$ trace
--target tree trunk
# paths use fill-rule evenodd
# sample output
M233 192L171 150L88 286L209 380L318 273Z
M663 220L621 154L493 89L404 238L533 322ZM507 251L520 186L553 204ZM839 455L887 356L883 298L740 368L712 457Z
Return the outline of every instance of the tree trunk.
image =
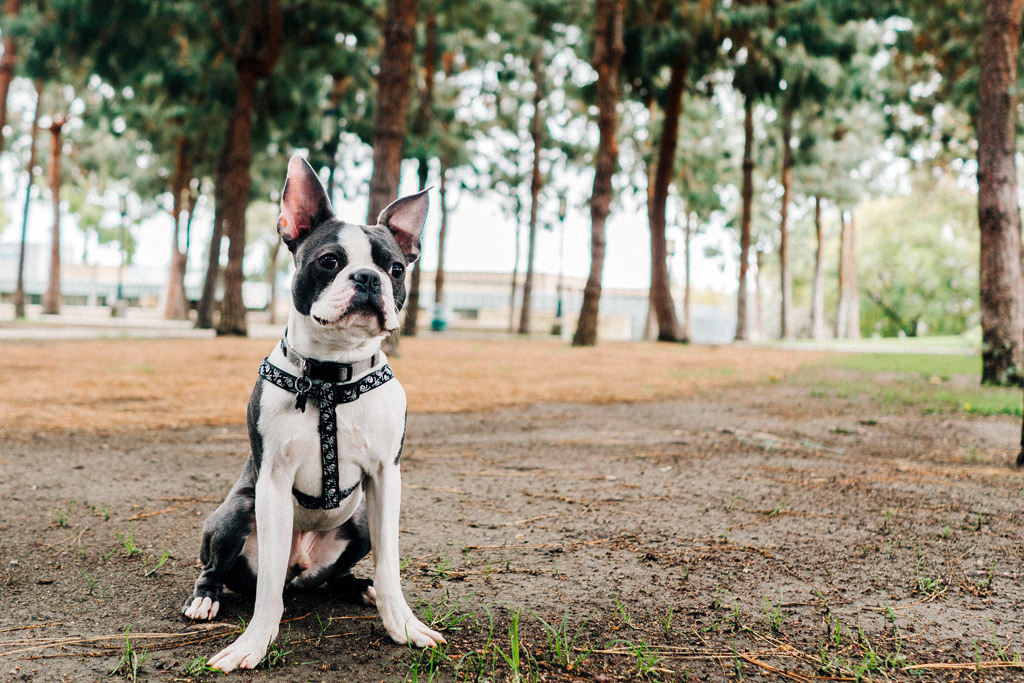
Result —
M245 336L247 332L246 313L242 293L244 279L243 264L246 240L245 212L248 204L251 184L250 168L252 159L251 136L253 112L258 82L268 76L280 56L283 39L283 18L280 0L248 0L243 33L236 51L235 68L238 81L235 105L229 127L229 141L225 145L217 170L218 184L224 183L226 192L221 195L225 201L216 206L215 213L219 213L225 235L229 238L228 262L224 272L224 291L220 317L216 330L218 335L234 335Z
M651 283L649 300L657 320L659 341L680 341L682 337L672 299L667 262L666 209L669 186L673 175L683 94L689 65L688 55L684 50L672 66L668 85L666 90L665 117L660 138L653 188L649 193L648 213L651 238Z
M198 308L196 327L213 328L213 310L218 277L220 271L219 260L222 237L227 236L229 240L228 264L224 274L224 297L216 333L245 335L247 331L242 293L243 274L242 263L245 247L245 210L248 204L250 184L252 110L257 82L269 74L280 56L283 38L283 18L280 0L247 0L244 16L246 22L239 40L233 51L237 81L236 99L216 171L215 184L215 215L203 292Z
M369 188L368 224L375 224L380 213L398 194L403 143L406 133L406 119L413 54L415 46L415 28L418 0L388 0L378 78L378 88L374 118L373 148L374 154L373 167Z
M181 231L181 216L183 205L187 200L188 182L190 178L189 143L185 136L181 136L176 140L175 173L171 184L172 198L172 217L174 225L173 232L171 265L167 288L164 314L164 318L170 320L188 320L188 304L185 292L184 280L187 258L187 252L180 247Z
M539 48L535 53L532 62L535 90L533 100L534 110L531 125L531 136L533 143L533 159L530 190L531 200L526 271L523 289L523 300L518 331L519 334L528 334L530 330L531 305L535 248L540 193L543 185L543 180L540 168L541 154L543 147L543 120L541 112L541 105L543 97L543 74L542 52Z
M39 120L42 98L42 81L35 81L36 103L33 117L29 159L27 169L27 181L23 211L21 237L19 248L19 257L16 289L14 294L15 312L15 317L21 319L26 317L24 282L24 271L30 201L33 184L33 171L36 160L37 141L39 129Z
M522 204L518 194L518 189L516 189L516 196L514 248L514 261L511 282L509 322L508 333L515 333L516 298L518 283L518 271L520 259L521 245L522 222L521 218Z
M242 296L242 285L244 278L242 268L245 246L245 211L248 203L251 181L249 170L251 163L251 134L252 114L258 77L251 70L238 70L238 92L229 130L231 142L226 144L218 166L216 183L227 190L222 194L224 201L215 207L215 221L223 225L223 233L228 239L228 261L224 271L224 288L219 320L216 329L217 335L234 335L245 336L247 332L246 314Z
M793 337L792 322L792 274L789 267L788 223L788 212L790 200L790 189L792 177L793 158L791 145L792 129L792 112L787 106L783 109L782 132L783 157L782 172L782 184L783 192L780 211L780 260L781 290L780 335L783 340Z
M446 177L445 168L440 168L440 188L439 186L441 218L438 240L438 249L437 266L435 274L435 283L434 300L435 306L442 306L444 299L443 289L445 278L444 264L446 232L447 226L448 210L446 198Z
M753 143L753 99L748 95L744 95L744 151L742 165L742 207L740 233L740 247L737 310L737 326L735 338L737 341L749 339L749 330L747 310L748 297L747 284L751 235L751 218L753 191L752 173L754 165L752 149Z
M425 41L423 55L423 70L424 86L420 93L420 99L416 122L417 135L425 139L430 133L432 116L433 90L436 71L437 33L437 22L435 16L429 15L425 22ZM421 275L421 264L418 259L412 268L403 324L402 333L407 336L415 336L418 322ZM429 156L425 153L418 160L419 191L425 190L429 172Z
M65 119L54 116L49 130L51 135L47 177L50 189L54 218L54 222L51 237L51 256L48 286L42 300L43 314L59 314L62 302L60 275L60 194L61 175L60 171L62 138L62 129L65 123Z
M763 292L762 285L763 281L762 277L764 261L764 251L760 248L755 246L755 263L756 267L754 279L754 293L755 297L754 304L754 339L762 339L765 337L763 324L764 320L763 315Z
M692 261L691 257L692 235L692 225L693 215L688 213L686 217L684 237L685 272L683 310L682 335L682 342L689 343L692 339L691 279L691 271Z
M824 339L826 335L825 330L824 298L825 254L823 226L821 218L821 196L815 196L815 211L814 215L817 245L812 297L812 337L817 340Z
M3 42L3 54L0 58L0 152L4 146L4 138L3 129L7 124L7 103L10 86L14 76L16 56L16 42L9 31L4 31ZM6 0L5 7L5 13L9 21L20 13L21 0Z
M842 220L840 247L839 300L837 315L836 332L836 338L859 338L859 297L858 290L854 224L852 212L841 212Z
M848 246L846 254L847 263L846 268L847 302L848 310L846 339L860 339L860 302L857 267L856 244L856 236L854 214L852 209L849 214L848 229Z
M612 178L618 166L617 128L618 124L617 107L620 98L619 75L625 48L623 40L623 19L625 0L596 0L593 64L598 76L597 83L599 141L595 164L595 172L590 207L592 224L591 247L591 266L586 285L577 328L572 342L573 346L594 346L597 340L599 303L601 293L605 248L606 223L609 214L612 194Z
M271 325L277 325L276 307L277 297L277 263L282 243L281 239L275 239L269 253L268 275L269 293L269 318L268 323Z
M1024 283L1021 270L1020 218L1017 197L1015 160L1016 144L1014 126L1016 118L1014 93L1017 82L1016 66L1024 0L986 0L981 62L977 131L978 145L978 211L980 231L980 304L982 316L982 383L1005 385L1024 383Z
M220 252L223 239L223 223L215 213L214 222L207 257L207 265L203 289L197 308L196 327L202 329L212 329L214 325L213 314L215 302L217 285L220 278ZM215 181L214 192L215 206L220 206L225 201L224 196L226 189L222 183ZM224 145L230 145L230 134Z
M405 305L405 318L403 322L402 334L406 336L415 336L418 322L421 275L421 260L417 259L413 266L409 278L409 288ZM424 190L428 181L429 168L427 159L422 157L419 161L418 174L420 191Z

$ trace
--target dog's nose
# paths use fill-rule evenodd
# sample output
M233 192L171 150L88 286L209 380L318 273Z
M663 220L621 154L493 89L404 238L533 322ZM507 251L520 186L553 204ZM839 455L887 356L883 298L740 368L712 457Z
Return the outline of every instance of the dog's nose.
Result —
M377 295L381 293L381 280L378 273L372 270L365 269L354 272L350 277L354 281L356 289L360 293Z

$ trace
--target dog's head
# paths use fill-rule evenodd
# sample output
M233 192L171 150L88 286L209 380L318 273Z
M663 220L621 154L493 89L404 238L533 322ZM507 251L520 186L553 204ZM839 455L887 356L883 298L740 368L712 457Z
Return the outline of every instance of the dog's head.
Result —
M384 336L399 327L398 314L404 304L406 268L419 257L421 235L428 208L427 191L398 199L382 211L375 226L352 224L335 218L329 199L317 175L305 160L298 156L291 158L282 197L278 232L293 255L296 268L292 286L293 307L310 333L322 339L335 339L356 342Z

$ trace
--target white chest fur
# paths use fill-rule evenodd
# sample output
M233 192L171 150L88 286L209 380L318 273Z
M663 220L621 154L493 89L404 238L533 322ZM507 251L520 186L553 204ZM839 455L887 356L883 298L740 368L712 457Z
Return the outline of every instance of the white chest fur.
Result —
M364 476L376 472L383 466L392 464L399 454L405 423L406 399L404 391L397 379L392 379L384 384L361 395L356 401L336 405L338 485L342 491L356 485L355 491L341 502L340 507L332 510L311 510L294 503L296 530L327 530L338 526L351 516L362 499L362 490L358 485ZM291 482L291 486L315 498L322 493L322 462L320 436L318 429L320 411L315 401L308 401L304 412L295 408L295 395L265 381L262 388L258 427L263 443L263 460L260 464L260 477L273 470ZM286 362L271 355L271 363Z

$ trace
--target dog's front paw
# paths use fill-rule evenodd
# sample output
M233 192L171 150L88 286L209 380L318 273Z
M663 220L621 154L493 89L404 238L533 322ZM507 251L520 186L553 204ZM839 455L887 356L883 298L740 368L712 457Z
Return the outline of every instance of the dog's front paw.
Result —
M269 643L272 639L264 639L249 637L247 630L236 641L208 660L207 665L226 673L239 668L244 669L252 669L259 665L267 651Z
M182 611L185 617L194 620L211 620L216 616L219 610L219 601L213 600L209 597L193 597L187 601Z
M406 621L389 624L385 621L385 627L389 634L396 643L403 644L410 643L418 647L434 647L446 641L441 634L429 628L414 616L410 614Z

